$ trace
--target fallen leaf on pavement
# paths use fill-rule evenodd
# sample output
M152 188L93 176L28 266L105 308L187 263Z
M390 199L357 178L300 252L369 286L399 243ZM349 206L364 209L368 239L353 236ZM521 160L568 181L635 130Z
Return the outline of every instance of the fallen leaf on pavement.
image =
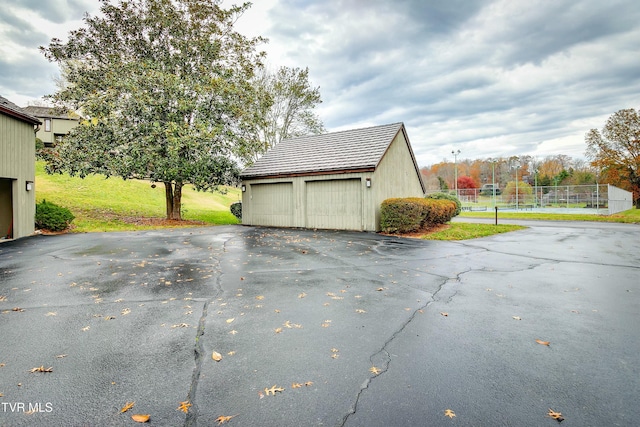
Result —
M307 295L307 294L303 292L304 293L300 293L297 297L301 299L306 297Z
M33 368L29 371L30 373L41 372L48 373L53 372L53 371L52 367L46 368L45 368L43 364L42 366L34 368Z
M550 342L548 341L543 341L539 339L536 339L535 342L542 345L549 346L550 344Z
M548 416L558 421L559 422L561 422L565 419L561 416L563 415L559 412L555 412L550 407L547 416Z
M448 317L448 313L446 312L440 312L441 315L445 317Z
M225 424L223 423L227 422L238 415L237 413L236 415L230 416L220 416L214 420L214 421L218 423L218 425Z
M275 392L283 392L284 390L284 388L280 387L276 387L278 386L274 385L270 388L265 388L264 390L266 395L269 396L269 394L274 395L277 393Z
M171 328L185 328L190 327L190 325L186 323L179 323L181 324L176 324L171 326Z
M146 414L135 414L131 416L132 420L139 423L145 423L149 421L150 419L150 415Z
M215 351L213 351L212 355L212 359L217 362L220 362L218 361L222 360L222 355L219 353Z
M304 385L303 384L299 383L292 383L292 389L300 388Z
M227 319L226 322L228 324L232 323L235 319L236 318L229 318L231 319Z
M134 401L130 402L127 402L120 411L122 413L126 412L132 408L134 407L135 403Z
M454 412L450 409L446 409L444 412L444 415L450 417L448 418L452 418L456 416Z
M185 413L188 413L189 409L192 405L189 401L182 401L184 402L180 402L180 406L175 410L179 410Z
M382 371L378 368L374 366L373 366L368 370L375 375L377 375L381 373Z

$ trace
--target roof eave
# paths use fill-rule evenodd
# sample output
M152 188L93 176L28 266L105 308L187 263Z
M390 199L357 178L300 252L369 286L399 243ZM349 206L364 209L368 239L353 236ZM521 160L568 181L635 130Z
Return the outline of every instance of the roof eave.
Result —
M369 167L342 169L337 169L321 171L304 171L288 173L272 174L258 174L240 175L242 180L268 179L291 178L305 176L317 176L337 174L362 173L375 172L376 168L375 166L369 166Z
M30 115L18 112L12 109L7 108L0 105L0 112L20 120L31 124L36 125L43 124L40 120Z

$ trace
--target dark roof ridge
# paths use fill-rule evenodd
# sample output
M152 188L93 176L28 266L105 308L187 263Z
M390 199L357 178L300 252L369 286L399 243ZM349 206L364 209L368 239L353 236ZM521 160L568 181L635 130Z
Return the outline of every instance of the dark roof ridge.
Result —
M318 134L306 135L302 136L283 139L281 142L300 139L318 137L325 135L336 135L349 132L360 131L365 131L370 130L375 128L379 128L396 125L399 126L405 124L402 122L393 122L395 123L390 123L382 125L373 125L362 128L355 128L345 129L337 131L329 132L322 134Z
M41 124L41 121L37 117L33 116L21 108L4 97L0 96L0 111L13 117L19 120L33 124Z

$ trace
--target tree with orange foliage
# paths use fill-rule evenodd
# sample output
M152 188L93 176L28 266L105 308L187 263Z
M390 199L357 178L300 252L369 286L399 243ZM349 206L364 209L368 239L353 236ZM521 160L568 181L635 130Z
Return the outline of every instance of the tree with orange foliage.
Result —
M640 208L640 116L635 109L622 109L610 116L601 132L596 129L592 129L586 134L585 139L587 146L586 155L591 161L591 165L601 170L609 177L619 176L619 181L613 183L632 192L636 208Z

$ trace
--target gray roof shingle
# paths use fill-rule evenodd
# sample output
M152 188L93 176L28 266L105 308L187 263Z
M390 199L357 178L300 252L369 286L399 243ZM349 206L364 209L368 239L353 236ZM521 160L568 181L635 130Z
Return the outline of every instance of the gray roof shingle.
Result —
M25 111L12 102L1 96L0 97L0 111L1 111L23 121L34 124L39 124L41 123L39 119Z
M53 107L31 106L23 107L23 110L32 115L39 118L49 118L69 120L74 120L78 121L82 118L73 112L64 112L57 109Z
M241 178L251 178L290 175L297 175L309 173L325 173L375 169L395 137L404 127L402 122L378 126L317 135L306 136L283 140L252 165L241 173Z

